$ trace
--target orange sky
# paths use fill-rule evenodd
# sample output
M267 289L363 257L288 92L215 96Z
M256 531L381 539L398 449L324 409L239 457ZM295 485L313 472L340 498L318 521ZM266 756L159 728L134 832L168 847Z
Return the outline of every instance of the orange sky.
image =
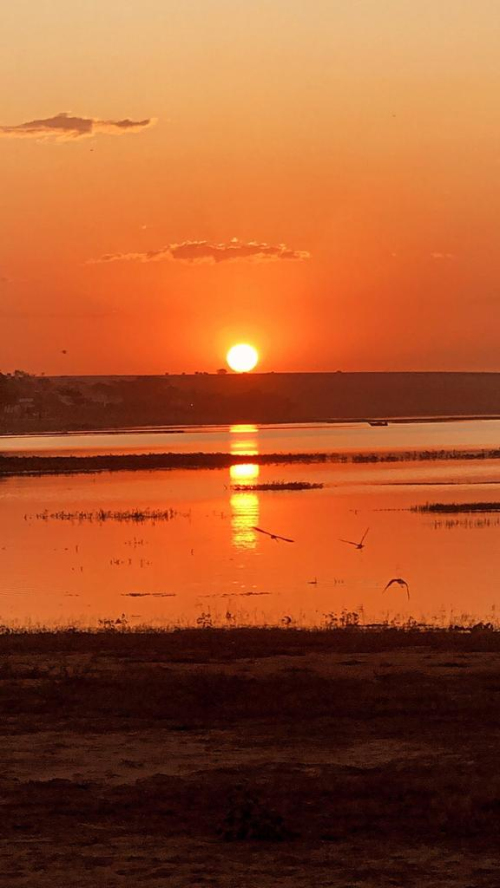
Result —
M18 0L2 12L0 135L1 202L0 227L0 369L52 373L154 373L218 369L233 342L248 339L261 350L261 370L500 369L498 354L500 253L497 248L500 204L499 7L495 0L222 0Z

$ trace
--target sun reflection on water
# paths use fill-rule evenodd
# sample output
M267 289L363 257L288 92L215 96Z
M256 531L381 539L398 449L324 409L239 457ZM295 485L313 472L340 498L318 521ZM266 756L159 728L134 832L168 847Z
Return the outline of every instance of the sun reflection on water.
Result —
M249 434L257 434L259 428L254 424L234 424L229 427L230 434L242 434L240 433Z
M256 533L252 527L259 524L259 497L256 492L249 490L232 491L230 499L232 532L232 542L235 547L241 549L253 549L256 545ZM231 454L255 456L258 452L258 428L251 424L238 424L230 427L230 433L233 437L230 442ZM250 485L258 479L260 470L259 464L250 463L236 463L230 467L230 479L232 484L243 485Z
M235 464L230 467L230 475L231 481L240 484L251 483L259 477L260 468L258 464L247 463L249 464L238 463L240 464Z
M245 455L254 455L258 453L258 430L257 426L250 424L240 424L230 426L229 431L232 436L230 443L230 447L231 453Z
M232 541L235 547L241 549L253 549L256 545L256 533L253 528L259 521L259 498L256 493L248 491L245 492L241 491L232 494L230 500L231 509Z

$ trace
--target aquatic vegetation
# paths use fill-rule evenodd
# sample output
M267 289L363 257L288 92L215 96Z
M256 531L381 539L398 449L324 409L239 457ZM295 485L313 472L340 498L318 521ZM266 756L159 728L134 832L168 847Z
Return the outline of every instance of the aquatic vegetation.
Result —
M360 612L351 612L344 610L338 615L333 612L323 614L325 628L329 630L348 628L352 629L354 628L358 629L363 625L360 619L360 613L362 617L362 609L360 608Z
M176 597L176 593L166 593L158 592L160 593L138 592L130 592L126 593L122 593L122 597L139 598L144 598L148 597L157 598L165 598Z
M267 596L271 594L270 592L266 591L245 591L247 592L237 593L237 594L242 597L263 596Z
M90 455L82 456L13 456L0 453L0 476L90 473L117 471L133 471L177 469L218 469L229 468L235 464L248 462L248 455L229 453L188 453L166 452L162 453ZM500 459L500 448L480 449L442 449L350 452L339 451L287 453L252 454L252 462L259 465L272 465L338 463L396 463L414 461L436 461L443 460L460 461L493 460Z
M440 502L428 503L411 507L411 511L422 513L438 513L442 514L465 513L477 513L500 512L500 502L496 501L492 502L459 502L446 503Z
M55 520L84 523L83 522L103 523L107 521L139 523L149 521L153 522L162 521L169 521L181 514L172 508L164 510L139 509L125 510L107 510L101 509L94 511L64 511L50 512L46 510L34 516L36 520Z
M199 596L205 598L227 598L231 599L239 597L267 596L273 593L266 591L254 591L239 592L214 593L207 595Z
M436 530L444 529L448 530L456 528L469 529L483 529L495 526L496 527L500 526L500 518L496 518L492 519L488 518L448 518L440 520L434 520L433 527Z
M212 629L214 624L213 619L210 612L202 612L196 620L197 626L201 629Z
M284 481L276 481L274 482L269 482L242 484L232 484L231 489L235 491L299 491L317 489L323 489L324 483L315 483L303 481L286 482Z
M122 614L120 617L112 619L104 618L98 620L99 631L111 632L122 631L127 629L129 624L125 614Z

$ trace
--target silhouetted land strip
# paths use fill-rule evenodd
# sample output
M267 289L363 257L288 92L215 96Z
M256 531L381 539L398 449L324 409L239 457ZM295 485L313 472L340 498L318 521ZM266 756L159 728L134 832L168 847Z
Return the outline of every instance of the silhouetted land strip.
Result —
M243 423L247 422L278 423L344 420L385 421L389 419L500 416L500 373L343 373L167 374L163 376L37 377L19 372L15 374L0 374L0 432L17 434L60 430L64 431L128 427Z
M270 629L191 630L172 632L53 632L0 635L0 694L3 875L8 886L140 885L182 888L207 882L228 888L275 888L277 872L295 887L395 884L416 888L426 885L491 886L500 883L498 741L500 729L500 633L481 627L467 631L425 631L405 629L311 631Z
M226 453L163 453L88 455L84 456L50 456L28 455L24 456L0 455L0 476L19 475L65 474L172 469L223 469L235 464L247 464L250 459L253 464L272 465L330 463L394 463L410 461L434 461L443 460L466 461L493 459L500 459L500 448L480 450L422 450L379 452L332 452L256 454L251 456Z

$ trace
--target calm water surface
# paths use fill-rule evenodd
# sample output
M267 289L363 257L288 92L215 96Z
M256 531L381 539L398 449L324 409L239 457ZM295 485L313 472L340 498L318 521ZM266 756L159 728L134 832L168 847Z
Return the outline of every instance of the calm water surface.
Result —
M500 460L282 466L256 466L250 458L257 453L284 451L374 450L497 447L500 441L500 423L492 422L424 423L372 428L364 425L277 427L238 426L171 434L144 432L15 439L2 439L2 449L29 452L141 452L155 450L218 451L248 454L248 463L221 471L170 471L71 476L13 478L0 481L0 623L90 624L124 615L130 623L191 624L203 615L218 623L275 623L288 616L301 625L322 624L326 614L358 610L367 622L385 617L459 619L465 614L481 619L494 619L500 578L500 514L431 516L410 511L410 507L430 501L494 501L500 498ZM153 523L66 521L36 518L42 513L137 509L173 509L171 520ZM247 487L256 481L303 480L323 482L324 489L299 492L262 492L231 489L234 482ZM402 575L410 585L411 601L399 587L382 592L389 578ZM256 525L296 540L293 544L275 542L253 530ZM339 538L358 539L370 527L363 552L341 542Z
M392 423L385 427L372 427L366 423L346 423L278 425L246 425L178 428L174 430L142 429L118 432L31 436L0 436L0 452L17 453L55 453L60 454L179 452L225 452L246 448L260 453L289 452L318 452L334 450L355 450L376 451L387 450L491 448L500 446L500 420L473 421Z

